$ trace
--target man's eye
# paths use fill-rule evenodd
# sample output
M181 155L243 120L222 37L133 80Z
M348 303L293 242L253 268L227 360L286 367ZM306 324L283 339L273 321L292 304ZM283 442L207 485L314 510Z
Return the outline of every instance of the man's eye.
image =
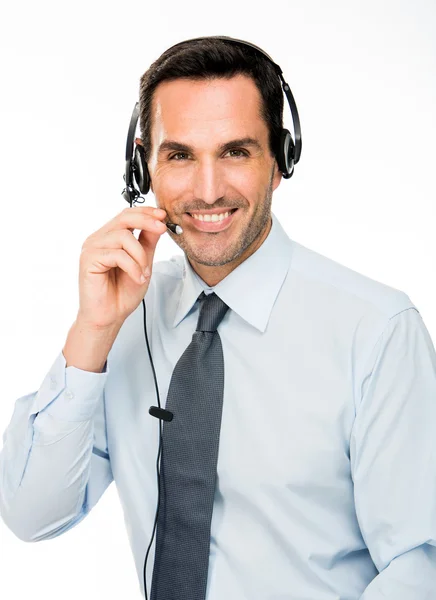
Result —
M181 160L183 160L183 158L188 156L188 154L183 152L177 152L169 157L170 161L171 160L175 159L176 161Z
M228 152L232 154L230 155L236 157L241 157L248 156L247 152L243 150L239 149L232 149Z

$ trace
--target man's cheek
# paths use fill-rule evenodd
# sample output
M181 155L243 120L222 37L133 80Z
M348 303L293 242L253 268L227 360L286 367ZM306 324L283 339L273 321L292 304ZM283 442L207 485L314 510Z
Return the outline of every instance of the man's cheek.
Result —
M189 180L186 176L184 177L179 173L167 173L165 177L158 178L154 185L156 197L157 195L163 200L167 200L172 201L189 192L190 188Z
M232 170L227 170L225 177L227 184L232 188L239 191L241 195L247 197L261 185L261 179L259 176L259 171L256 169L248 167L233 168Z

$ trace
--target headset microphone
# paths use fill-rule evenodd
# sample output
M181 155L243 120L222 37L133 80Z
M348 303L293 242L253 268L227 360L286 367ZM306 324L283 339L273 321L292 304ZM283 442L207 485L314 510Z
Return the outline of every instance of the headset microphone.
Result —
M183 230L181 226L177 224L169 222L166 222L165 224L169 230L170 229L173 233L179 234L183 233Z

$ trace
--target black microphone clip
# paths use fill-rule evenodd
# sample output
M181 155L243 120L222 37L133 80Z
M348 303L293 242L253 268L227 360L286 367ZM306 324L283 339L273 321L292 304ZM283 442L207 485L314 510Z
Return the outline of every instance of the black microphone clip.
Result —
M168 422L172 421L173 417L173 413L165 409L159 407L153 406L152 405L149 409L149 414L157 418Z

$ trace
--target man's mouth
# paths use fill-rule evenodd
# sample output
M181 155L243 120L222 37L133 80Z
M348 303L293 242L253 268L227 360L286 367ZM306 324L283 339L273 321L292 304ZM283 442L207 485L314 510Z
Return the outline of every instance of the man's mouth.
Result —
M221 221L237 210L236 207L232 209L216 209L213 211L203 211L205 212L198 211L187 213L194 218L202 221L209 222L214 222Z
M238 209L234 208L232 209L216 209L212 211L194 211L190 213L189 212L185 213L188 223L193 225L198 230L208 232L215 232L224 230L229 226L233 219L233 215Z

